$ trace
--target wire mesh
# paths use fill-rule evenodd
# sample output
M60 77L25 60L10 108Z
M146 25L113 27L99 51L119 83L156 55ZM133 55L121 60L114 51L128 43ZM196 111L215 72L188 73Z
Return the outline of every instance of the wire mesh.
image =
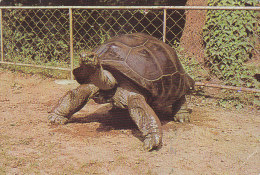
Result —
M152 35L157 37L161 39L162 35L163 14L163 10L155 10L151 11L141 10L114 10L106 9L102 10L88 9L89 10L81 9L76 9L73 16L74 26L74 32L75 50L86 49L90 49L105 42L108 39L113 36L122 34L138 32L144 32Z
M68 67L68 64L70 64L69 53L69 23L68 18L69 20L68 10L61 10L35 9L7 9L2 12L3 47L4 61L9 62L29 64L42 65L49 65L61 67Z
M1 21L2 37L1 39L2 45L1 51L2 59L1 63L6 63L32 65L47 67L65 68L69 69L78 65L79 59L79 53L83 50L89 50L103 43L110 38L117 35L128 33L141 32L150 34L165 42L176 49L179 57L188 73L191 74L196 81L230 85L235 85L239 87L259 88L259 82L253 78L254 74L259 74L259 61L260 39L259 24L260 18L257 10L214 10L192 9L191 7L178 9L152 8L129 9L111 8L48 8L1 8L2 17ZM233 48L228 40L213 40L212 38L222 35L233 36L238 36L238 32L246 32L239 41L242 47ZM226 49L226 52L233 53L241 50L237 48L245 49L244 60L238 61L240 57L234 57L233 60L229 59L229 55L216 56L217 52ZM221 17L216 19L213 24L209 22L211 19L206 17L211 13L218 13ZM230 20L230 14L235 12L241 21L239 23ZM253 21L250 30L247 23L248 12L252 17ZM239 24L238 30L230 32L228 27ZM71 56L73 51L75 58L73 62ZM70 10L72 10L72 14L70 17ZM163 19L166 14L166 20ZM72 50L70 46L74 46ZM235 63L235 66L230 66Z

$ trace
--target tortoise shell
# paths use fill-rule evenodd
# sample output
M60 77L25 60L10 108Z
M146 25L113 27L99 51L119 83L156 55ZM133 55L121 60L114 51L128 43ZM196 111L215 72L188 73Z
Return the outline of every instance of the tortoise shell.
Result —
M142 33L136 33L132 34L128 34L115 37L109 40L97 48L93 50L101 59L101 63L104 67L108 67L117 70L151 93L153 100L162 105L167 105L164 103L171 103L178 99L194 86L194 81L190 76L186 74L184 69L180 62L174 49L168 45L152 36Z

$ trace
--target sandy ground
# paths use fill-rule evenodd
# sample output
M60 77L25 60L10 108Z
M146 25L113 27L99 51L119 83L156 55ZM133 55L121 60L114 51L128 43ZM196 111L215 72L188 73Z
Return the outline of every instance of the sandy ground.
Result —
M193 105L192 122L181 124L168 120L163 120L163 147L156 151L148 152L143 149L140 134L133 123L126 114L111 115L106 113L109 106L90 103L79 112L75 114L69 124L60 126L52 126L47 123L48 112L63 94L68 90L75 87L75 85L59 85L55 83L55 79L41 77L37 75L29 75L7 71L0 68L0 174L113 174L117 175L136 174L162 175L175 174L235 174L258 175L260 171L260 149L259 110L250 110L230 111L215 107L204 107L200 105Z

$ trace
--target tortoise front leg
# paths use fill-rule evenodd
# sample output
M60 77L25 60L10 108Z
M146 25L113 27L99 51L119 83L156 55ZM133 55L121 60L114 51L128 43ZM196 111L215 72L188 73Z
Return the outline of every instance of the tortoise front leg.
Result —
M87 102L90 98L94 96L99 89L95 85L91 84L83 84L78 87L78 88L71 90L68 92L60 99L58 103L53 109L51 113L48 117L49 122L52 123L59 124L63 124L67 123L69 118L75 113L81 109Z

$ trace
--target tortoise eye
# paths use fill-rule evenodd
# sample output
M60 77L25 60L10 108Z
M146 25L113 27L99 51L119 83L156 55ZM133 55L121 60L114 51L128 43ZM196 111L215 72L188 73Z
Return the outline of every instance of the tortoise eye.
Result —
M87 57L87 53L85 52L81 52L83 53L80 53L81 58L86 58Z
M88 58L93 59L95 55L93 54L89 55L88 54Z

